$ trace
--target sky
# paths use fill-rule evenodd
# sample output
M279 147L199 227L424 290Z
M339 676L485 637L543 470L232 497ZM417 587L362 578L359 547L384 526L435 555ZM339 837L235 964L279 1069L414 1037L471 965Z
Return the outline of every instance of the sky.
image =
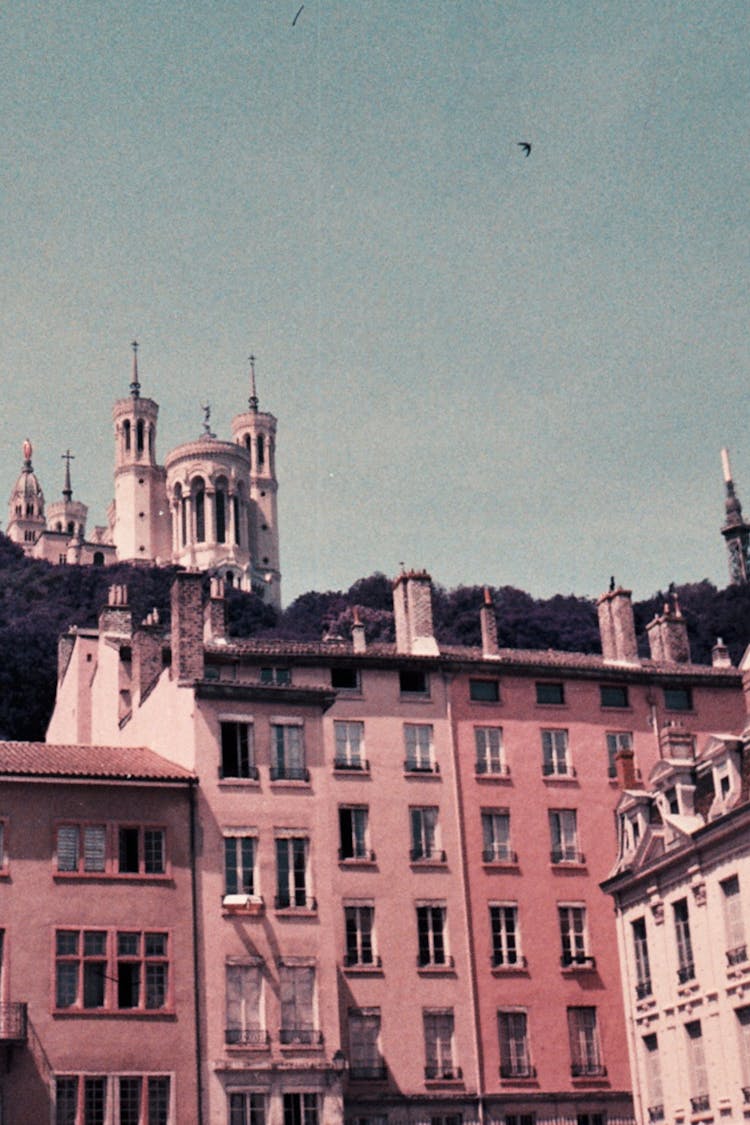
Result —
M0 13L0 520L29 436L47 502L59 498L68 447L75 498L89 504L89 527L102 523L113 492L112 403L128 394L132 339L138 339L142 392L161 404L157 456L201 433L205 401L217 436L229 438L231 417L247 407L249 354L254 352L261 408L276 415L282 593L285 603L307 590L344 589L361 576L424 566L441 585L512 585L544 598L557 592L596 596L614 576L642 598L672 582L727 581L720 448L728 445L738 492L750 515L750 446L747 440L749 193L750 7L742 0L615 0L307 0L294 23L301 0L4 0Z

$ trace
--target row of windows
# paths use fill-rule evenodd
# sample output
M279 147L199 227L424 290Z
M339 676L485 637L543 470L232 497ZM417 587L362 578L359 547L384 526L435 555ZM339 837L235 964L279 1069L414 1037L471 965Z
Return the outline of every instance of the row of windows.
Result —
M276 880L276 907L311 907L310 842L308 836L291 832L275 838ZM225 896L247 895L257 897L262 893L258 875L258 836L238 833L224 836ZM369 829L369 811L367 806L340 806L339 811L340 844L338 854L341 862L373 863L376 857L370 846ZM441 847L438 807L416 806L409 809L411 840L409 858L412 863L445 863L447 858ZM576 809L554 809L548 811L550 838L550 861L555 864L583 864L586 860L579 847ZM502 809L486 809L481 811L483 836L482 859L484 863L517 863L517 857L510 845L510 812Z
M55 1125L103 1125L111 1121L118 1125L167 1125L171 1120L171 1082L169 1076L157 1075L114 1075L100 1076L88 1075L60 1075L55 1080Z
M221 745L220 778L255 779L259 776L254 743L254 724L249 721L222 721L220 725ZM271 724L271 780L310 780L306 763L303 724ZM358 720L334 721L334 769L368 772L369 763L366 757L364 723ZM403 727L404 749L404 770L409 773L439 773L439 764L435 759L432 724L405 723ZM504 746L502 727L475 727L475 772L481 776L506 776L509 772ZM540 730L542 772L544 776L574 777L568 731L562 727ZM632 732L612 731L605 734L608 776L615 777L615 757L620 750L632 750Z
M728 968L748 961L748 955L739 880L735 874L720 882L725 935L725 954ZM695 978L696 974L687 897L671 903L677 983L684 984ZM652 994L652 983L646 922L645 917L639 917L631 923L637 999L644 999Z
M58 1011L85 1010L156 1012L171 1008L169 933L163 932L103 929L58 929L55 934L55 1006Z

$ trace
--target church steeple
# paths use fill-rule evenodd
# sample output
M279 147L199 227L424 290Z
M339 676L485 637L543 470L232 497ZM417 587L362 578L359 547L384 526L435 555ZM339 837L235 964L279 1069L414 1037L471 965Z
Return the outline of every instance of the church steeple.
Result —
M750 526L743 518L741 503L736 493L732 476L728 450L723 447L721 455L726 494L725 503L726 520L721 530L727 544L730 584L746 584L750 579Z
M68 448L65 454L61 455L61 458L66 461L64 485L62 492L62 494L66 502L70 502L72 499L72 489L70 471L70 461L75 458Z

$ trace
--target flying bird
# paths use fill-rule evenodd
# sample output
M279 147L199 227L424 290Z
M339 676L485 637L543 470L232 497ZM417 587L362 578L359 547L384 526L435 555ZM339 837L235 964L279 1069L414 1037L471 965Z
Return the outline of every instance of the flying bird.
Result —
M294 27L296 23L299 16L303 10L304 6L304 4L302 4L295 15L293 20L292 23L292 27Z
M531 143L525 142L517 142L518 146L524 150L524 154L527 158L530 154L531 150Z

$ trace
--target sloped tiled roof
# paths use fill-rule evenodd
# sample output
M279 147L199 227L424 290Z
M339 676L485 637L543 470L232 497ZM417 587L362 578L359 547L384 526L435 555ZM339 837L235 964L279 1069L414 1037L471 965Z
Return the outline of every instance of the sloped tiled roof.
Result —
M105 746L63 745L29 742L0 741L0 776L21 776L87 779L102 779L153 782L188 782L195 778L191 772L144 747L129 748Z

